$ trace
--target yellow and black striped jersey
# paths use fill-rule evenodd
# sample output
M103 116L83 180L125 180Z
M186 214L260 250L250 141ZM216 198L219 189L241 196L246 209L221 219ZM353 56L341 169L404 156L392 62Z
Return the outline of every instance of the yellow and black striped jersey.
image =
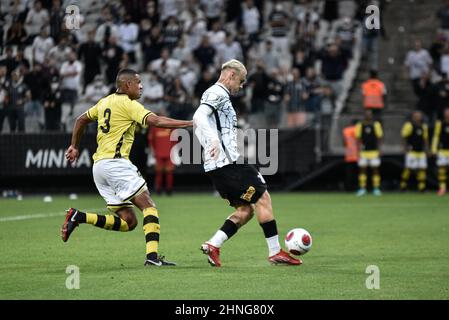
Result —
M146 119L152 112L144 108L144 106L135 100L132 100L125 94L114 93L102 99L94 106L89 109L86 113L87 117L91 120L98 120L97 135L97 142L98 146L96 152L93 156L94 162L103 159L122 158L129 159L129 155L134 139L135 128L137 124L146 126Z

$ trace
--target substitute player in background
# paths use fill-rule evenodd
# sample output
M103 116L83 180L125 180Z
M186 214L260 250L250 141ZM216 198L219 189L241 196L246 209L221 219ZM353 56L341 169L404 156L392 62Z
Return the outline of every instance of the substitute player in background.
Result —
M364 112L365 118L356 125L356 136L358 140L360 153L358 162L359 170L359 189L357 193L358 196L362 196L366 194L367 190L366 190L368 174L368 168L371 168L373 192L374 195L379 196L382 194L380 190L381 179L380 172L381 159L380 158L380 149L383 136L383 132L382 127L379 121L373 121L373 117L372 110L366 108Z
M449 108L445 108L443 115L443 120L437 120L434 127L434 132L432 142L432 154L436 156L437 158L438 175L439 187L438 195L443 196L447 191L447 173L449 166Z
M145 181L138 170L129 160L129 153L134 140L134 133L137 124L169 128L182 128L192 126L192 121L182 121L156 115L136 101L141 96L142 88L140 77L133 69L123 69L118 74L116 82L117 92L102 99L94 106L77 118L73 130L71 144L66 153L66 158L73 163L79 157L79 144L86 125L93 121L98 121L97 130L97 140L98 146L94 158L93 173L94 181L99 192L107 204L107 208L117 215L101 215L94 213L85 213L73 208L68 210L61 232L62 240L66 242L75 228L82 223L90 224L103 229L126 232L134 229L137 225L137 220L133 209L133 205L137 206L144 214L143 226L146 243L146 259L143 265L154 266L160 266L175 265L175 263L164 261L163 257L158 256L158 249L160 230L158 211L150 195Z
M412 173L415 174L418 185L418 190L422 192L425 191L426 185L426 173L427 165L428 141L429 137L427 125L423 122L423 114L419 111L414 111L412 114L412 119L404 124L402 128L401 133L404 143L405 163L405 167L402 173L400 187L401 191L405 191L408 186L408 182Z
M234 59L223 63L218 81L203 93L199 106L193 117L195 133L204 149L204 168L206 173L211 179L222 198L227 199L229 204L236 209L225 221L221 228L206 242L201 245L201 249L208 257L208 261L212 266L221 267L220 254L220 249L224 242L229 239L244 225L252 218L255 212L259 223L263 230L267 242L269 253L268 260L274 264L301 265L302 261L292 257L282 249L280 245L277 227L273 212L270 195L267 190L267 186L261 174L252 165L236 163L239 156L237 149L237 116L230 99L230 95L236 95L246 81L247 71L242 63Z

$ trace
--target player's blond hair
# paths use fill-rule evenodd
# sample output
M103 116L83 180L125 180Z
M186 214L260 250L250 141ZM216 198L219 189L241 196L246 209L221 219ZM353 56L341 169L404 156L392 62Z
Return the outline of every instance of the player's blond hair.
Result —
M222 64L221 69L222 71L226 69L232 69L236 70L240 73L245 72L247 73L246 67L239 61L235 59L232 59Z

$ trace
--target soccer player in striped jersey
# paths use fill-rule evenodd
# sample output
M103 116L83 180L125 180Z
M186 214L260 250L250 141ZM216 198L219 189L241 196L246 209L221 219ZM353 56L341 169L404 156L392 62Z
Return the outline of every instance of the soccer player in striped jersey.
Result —
M145 181L138 170L129 159L129 155L134 139L134 134L137 124L168 128L183 128L192 126L193 121L182 121L156 115L136 101L141 96L143 87L138 73L130 69L123 69L118 74L116 82L117 90L116 92L99 100L97 104L77 118L73 129L71 143L66 153L66 158L72 163L76 161L79 155L79 146L81 137L87 124L93 121L98 121L97 128L97 149L94 155L93 175L96 186L101 196L105 199L107 206L116 215L100 215L96 213L83 212L73 208L68 210L61 232L62 240L66 242L75 228L80 224L86 223L103 229L126 232L134 229L137 225L137 220L133 209L134 205L144 213L143 226L146 243L146 259L143 265L150 266L160 266L175 265L175 263L166 261L158 253L160 229L158 211L154 202L151 198Z
M401 176L400 188L403 192L407 189L409 180L412 173L415 173L418 184L418 190L422 192L425 191L426 185L427 154L428 152L428 128L423 119L423 113L417 110L412 113L412 119L404 124L402 128L401 133L404 142L405 160L405 167Z
M201 245L201 250L207 255L209 263L215 267L221 267L220 252L220 247L256 214L257 219L264 233L268 248L268 261L273 264L300 265L302 261L292 257L282 249L280 245L276 221L273 212L271 200L265 180L253 165L239 163L239 153L237 149L237 116L230 99L231 95L236 95L246 81L247 70L240 61L233 59L223 63L218 81L203 93L200 104L194 115L195 133L204 149L204 169L222 198L226 199L235 210L225 221L221 228L207 241Z
M443 196L447 191L447 173L449 166L449 108L445 108L443 115L443 120L437 120L435 124L433 137L432 142L432 154L438 158L436 162L438 169L438 176L439 186L438 195Z
M358 140L360 153L358 162L359 168L359 189L356 195L361 196L366 194L367 177L368 173L368 167L371 167L373 194L377 196L381 195L380 187L381 183L380 168L381 163L380 154L380 147L383 135L382 127L379 121L373 121L373 117L372 110L368 109L365 109L365 118L356 125L356 137Z

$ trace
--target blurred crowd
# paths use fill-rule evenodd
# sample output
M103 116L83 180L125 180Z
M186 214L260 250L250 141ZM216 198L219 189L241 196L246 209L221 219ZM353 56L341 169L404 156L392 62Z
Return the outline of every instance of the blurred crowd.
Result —
M3 123L8 123L10 132L68 131L71 120L106 95L115 91L115 78L119 69L130 66L140 72L144 89L140 101L147 107L157 113L161 112L175 118L189 119L196 108L203 91L216 81L221 64L230 59L238 59L245 63L249 72L247 86L232 100L243 126L262 127L300 127L319 120L323 113L329 114L334 107L335 100L341 92L344 75L353 56L356 29L363 24L365 4L359 1L325 1L297 0L293 1L231 0L141 0L137 1L113 0L68 1L54 0L12 0L0 2L0 133L5 132ZM363 44L366 52L376 52L378 35L364 32ZM340 8L343 4L353 9L351 14ZM374 66L377 62L375 54L368 58Z
M435 32L435 37L426 45L419 39L414 40L413 47L406 54L404 63L410 84L417 99L416 105L410 106L412 111L398 133L402 138L402 151L404 155L404 163L400 177L398 186L401 191L409 190L409 184L413 177L416 183L416 191L425 192L430 181L427 176L436 177L438 188L437 195L442 196L447 194L447 189L449 166L449 0L445 0L436 13L436 17L439 21L439 26ZM346 174L345 181L346 189L352 191L358 186L357 196L362 196L366 195L369 180L373 194L377 196L381 195L381 171L382 145L384 140L382 110L384 109L387 90L384 83L378 78L377 68L372 63L377 60L375 51L371 50L372 55L370 61L371 70L369 79L362 84L363 102L365 111L363 119L353 119L352 123L346 126L342 131L345 150Z
M418 98L418 102L416 108L424 113L429 124L432 128L436 119L443 119L443 110L449 106L449 5L449 1L445 0L442 6L436 13L436 17L439 21L439 27L435 32L435 37L429 43L425 43L417 39L414 43L414 45L407 54L405 62L407 69L409 78L415 94Z

